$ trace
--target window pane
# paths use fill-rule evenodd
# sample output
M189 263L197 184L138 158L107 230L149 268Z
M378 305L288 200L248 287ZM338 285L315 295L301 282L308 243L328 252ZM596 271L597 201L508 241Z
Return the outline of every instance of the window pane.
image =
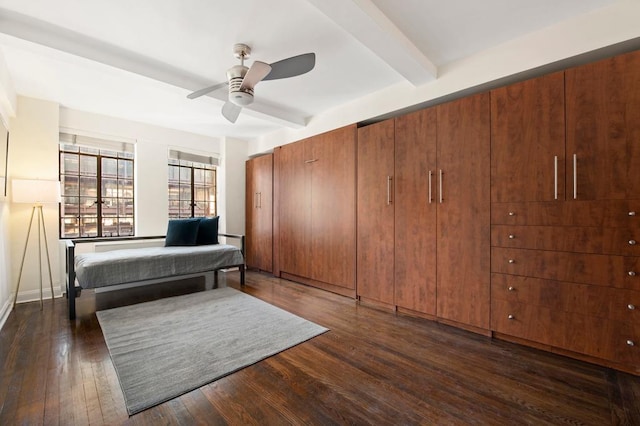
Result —
M204 174L204 170L200 169L194 169L194 184L204 184L205 182Z
M104 198L103 196L102 205L102 216L117 216L118 212L118 202L117 198Z
M66 238L75 238L79 237L79 229L78 222L77 218L71 217L63 217L61 220L61 224L62 236Z
M79 206L80 214L83 215L93 216L97 216L98 212L98 203L96 197L79 197Z
M117 157L118 153L116 151L106 150L100 150L100 155L106 157Z
M79 170L79 156L76 154L63 153L61 159L62 157L61 166L61 173L78 174Z
M201 186L197 186L193 189L195 190L194 199L197 201L206 201L208 192L205 187Z
M78 176L71 176L65 175L67 176L61 176L63 194L66 195L75 196L79 195L79 191Z
M97 197L97 178L93 177L80 177L80 195L84 196L93 197Z
M180 189L180 199L183 200L187 200L191 201L191 188L188 186L181 186Z
M119 191L118 196L121 197L129 198L133 198L134 194L134 185L133 180L119 180L118 183L119 187Z
M106 177L113 178L117 177L118 170L117 163L117 159L106 158L102 158L102 169L101 173L103 178Z
M208 169L205 173L205 182L208 184L212 184L213 182L213 171L209 170Z
M180 179L181 183L191 183L191 168L181 167L180 170Z
M117 179L109 179L103 178L102 181L102 196L103 198L108 197L116 197L118 194L118 183Z
M97 159L96 157L80 155L80 174L93 176L97 175Z
M130 216L132 217L134 213L134 200L132 199L120 199L119 202L118 215L121 216Z
M203 203L198 203L194 209L194 217L202 217L206 215L206 209L203 207L207 204Z
M119 235L122 236L129 236L134 234L133 219L133 217L125 217L119 219Z
M89 147L79 146L79 149L81 153L84 153L97 155L99 154L99 150L95 148Z
M132 161L124 160L118 160L118 177L121 178L132 179L133 177L133 163Z
M81 237L93 237L97 236L97 217L82 217L80 221L80 231Z

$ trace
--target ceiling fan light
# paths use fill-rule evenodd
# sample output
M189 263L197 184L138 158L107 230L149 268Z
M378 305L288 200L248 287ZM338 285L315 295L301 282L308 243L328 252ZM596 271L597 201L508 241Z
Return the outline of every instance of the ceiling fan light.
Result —
M243 107L248 105L253 102L254 96L248 92L236 91L238 92L233 92L229 94L229 101L239 106Z

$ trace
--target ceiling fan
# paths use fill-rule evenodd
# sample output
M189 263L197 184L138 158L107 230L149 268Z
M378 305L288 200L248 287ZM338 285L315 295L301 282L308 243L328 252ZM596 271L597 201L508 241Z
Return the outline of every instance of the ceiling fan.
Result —
M228 99L222 107L222 115L231 122L235 123L242 108L252 103L254 99L254 87L261 81L280 79L297 76L311 71L315 65L315 53L307 53L288 58L269 64L259 61L254 61L250 68L244 65L244 61L250 57L251 49L248 45L240 43L234 45L234 56L241 61L239 65L232 66L227 72L227 82L221 83L198 90L188 95L187 98L192 99L199 97L228 85L229 94Z

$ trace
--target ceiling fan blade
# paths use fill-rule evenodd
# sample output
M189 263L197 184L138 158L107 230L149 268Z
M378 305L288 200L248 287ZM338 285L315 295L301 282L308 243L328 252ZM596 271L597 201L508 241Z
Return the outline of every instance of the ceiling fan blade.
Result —
M235 123L242 109L241 107L229 101L226 101L222 108L222 114L226 119L232 123Z
M204 95L218 89L227 85L229 83L225 82L224 82L195 91L187 96L187 98L192 99L194 99Z
M281 60L271 64L271 72L262 80L270 80L286 78L297 76L311 71L315 65L315 53L307 53Z
M261 81L271 72L272 68L270 65L260 61L254 61L253 63L247 72L242 82L240 89L241 90L253 89L256 84Z

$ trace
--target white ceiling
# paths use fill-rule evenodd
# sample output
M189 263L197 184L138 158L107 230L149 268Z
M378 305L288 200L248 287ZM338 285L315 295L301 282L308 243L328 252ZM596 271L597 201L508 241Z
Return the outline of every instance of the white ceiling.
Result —
M238 1L216 0L0 0L0 52L4 57L15 91L21 95L53 101L65 107L218 137L223 136L252 139L282 128L303 126L312 117L352 101L402 82L420 86L436 79L438 68L527 34L611 4L616 0L248 0ZM228 123L219 113L226 94L224 89L194 100L186 100L186 95L196 89L225 81L226 70L238 62L232 55L232 46L239 42L248 43L253 50L249 64L255 59L270 63L291 56L309 52L316 52L316 68L310 72L294 78L261 82L255 89L256 102L249 111L245 108L235 124Z

